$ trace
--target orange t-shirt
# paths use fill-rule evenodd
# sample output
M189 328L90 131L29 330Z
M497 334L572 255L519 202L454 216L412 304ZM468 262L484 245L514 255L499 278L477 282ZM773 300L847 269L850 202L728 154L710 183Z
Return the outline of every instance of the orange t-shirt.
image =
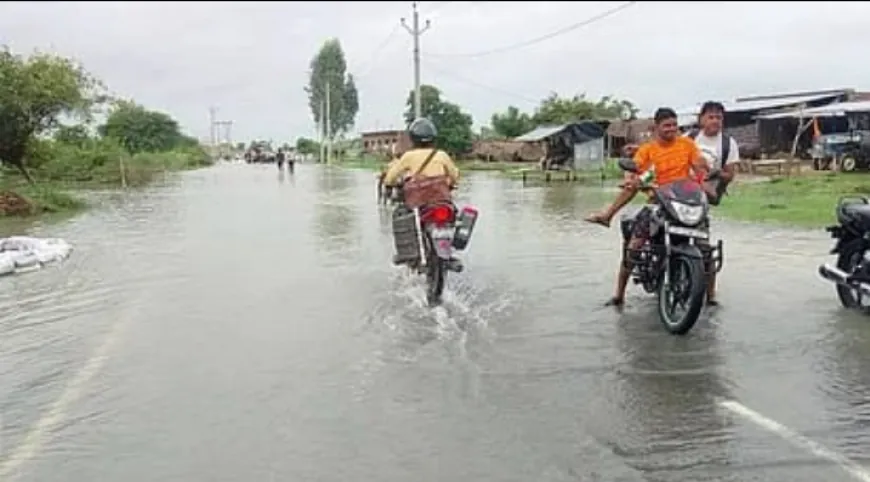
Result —
M662 185L689 177L692 167L701 157L701 153L693 140L684 136L680 136L665 144L658 140L652 140L640 146L635 154L634 159L639 173L643 173L651 167L655 165L655 178L657 184Z

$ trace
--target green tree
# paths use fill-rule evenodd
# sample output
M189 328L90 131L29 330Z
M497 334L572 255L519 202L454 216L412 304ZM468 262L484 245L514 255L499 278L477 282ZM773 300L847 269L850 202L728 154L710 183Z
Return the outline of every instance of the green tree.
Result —
M609 96L603 97L597 101L587 99L584 94L574 96L570 98L563 98L552 92L548 97L543 100L532 117L533 125L555 125L584 120L602 120L635 119L639 110L629 101L616 99Z
M149 110L130 101L118 101L102 126L97 129L101 135L117 139L122 146L130 153L145 152L164 152L190 143L180 131L178 123L171 117L165 113Z
M471 116L463 112L459 106L442 99L440 90L436 87L423 84L421 88L421 112L423 116L429 118L435 125L438 130L438 138L436 142L439 147L454 155L465 153L471 150L473 138L472 124L473 120ZM414 91L411 90L406 103L407 107L405 118L406 123L410 124L414 119Z
M69 126L63 125L59 126L55 131L53 137L57 141L66 144L78 146L84 146L92 139L88 129L85 125L78 124Z
M235 148L236 151L244 151L246 148L246 144L243 142L237 142Z
M531 131L535 126L531 116L521 111L516 106L509 106L505 112L500 114L498 113L492 115L491 120L491 125L494 131L502 137L511 138L517 137Z
M298 153L305 154L309 154L314 155L319 153L320 149L320 145L315 141L311 139L303 137L299 137L296 142L296 149Z
M32 144L38 135L46 133L58 126L58 120L62 115L89 118L93 106L104 99L99 94L100 84L80 66L68 59L48 54L36 54L26 57L14 54L5 45L0 51L0 161L17 167L29 182L34 183L25 165L25 159Z
M310 109L315 122L321 123L321 105L326 101L327 85L329 89L329 131L332 135L345 133L353 126L359 109L358 94L353 77L346 72L347 68L344 53L338 39L329 39L323 44L318 52L310 62L309 83L304 89L308 96ZM324 127L323 134L328 133Z

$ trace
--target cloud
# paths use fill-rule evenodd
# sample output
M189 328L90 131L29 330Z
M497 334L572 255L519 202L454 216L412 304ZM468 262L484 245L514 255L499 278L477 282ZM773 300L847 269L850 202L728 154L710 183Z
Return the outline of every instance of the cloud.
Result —
M660 105L684 106L710 98L729 99L744 95L839 87L860 87L859 79L870 77L870 67L861 62L860 48L870 42L870 33L860 22L870 16L870 4L859 2L640 2L618 13L557 37L515 50L478 57L456 56L520 43L592 17L625 2L421 2L421 19L431 19L432 27L422 37L423 81L439 86L447 98L460 104L481 124L511 103L528 109L552 90L563 94L614 95L632 100L648 111ZM268 138L291 140L314 131L304 91L310 59L323 41L332 36L340 38L352 73L357 74L361 108L356 124L359 130L400 126L406 98L413 81L410 35L399 25L399 18L411 16L407 2L6 2L0 4L0 40L23 52L38 48L76 57L117 92L173 114L193 135L208 136L208 106L217 105L221 118L234 120L234 139Z

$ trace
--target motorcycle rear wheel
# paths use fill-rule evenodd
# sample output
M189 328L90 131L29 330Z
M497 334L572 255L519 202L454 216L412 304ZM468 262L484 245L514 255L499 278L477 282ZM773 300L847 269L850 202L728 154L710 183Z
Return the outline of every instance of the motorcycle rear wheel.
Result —
M670 333L676 335L684 335L690 331L696 323L702 310L706 291L705 274L703 259L680 255L674 255L668 260L669 266L670 279L666 279L664 274L658 287L657 304L659 318L666 330ZM682 299L686 307L686 313L676 319L674 311L677 299Z
M427 247L426 251L428 259L426 268L426 290L427 300L430 307L439 305L442 301L442 297L447 273L447 262L438 257L431 245L431 241L427 238Z

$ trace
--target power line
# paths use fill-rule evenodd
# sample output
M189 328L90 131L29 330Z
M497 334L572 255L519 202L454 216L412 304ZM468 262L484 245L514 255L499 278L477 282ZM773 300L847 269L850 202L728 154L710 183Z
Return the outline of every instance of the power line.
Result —
M630 1L582 21L562 28L544 35L514 44L479 52L455 54L438 54L432 53L426 54L435 57L478 57L505 52L529 46L570 32L604 19L612 15L635 5L637 1Z
M440 69L429 61L424 62L427 67L435 72L463 83L496 93L515 98L534 104L540 103L540 99L534 99L525 95L490 86L469 79L448 71Z
M394 27L390 32L374 50L368 61L356 66L363 73L354 74L357 78L362 77L371 73L378 59L385 49L393 39L400 29L402 25L394 25ZM368 68L364 69L363 70L363 66Z

